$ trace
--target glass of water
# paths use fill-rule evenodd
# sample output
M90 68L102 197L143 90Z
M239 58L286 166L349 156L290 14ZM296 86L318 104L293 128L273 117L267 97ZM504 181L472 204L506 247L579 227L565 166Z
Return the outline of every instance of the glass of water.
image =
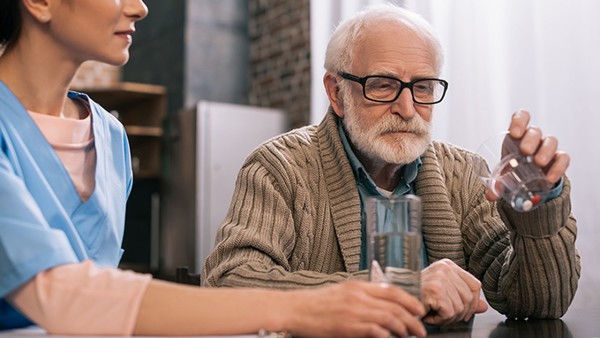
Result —
M506 131L488 138L477 150L485 161L476 165L489 167L480 170L484 182L495 195L504 199L515 211L526 212L532 210L547 200L552 185L546 178L541 169L534 164L533 157L522 155L519 149L520 141L511 137Z
M420 299L421 294L420 285L420 272L422 267L421 230L421 216L422 210L420 197L413 195L405 195L397 197L369 197L366 201L366 214L368 235L367 254L369 265L369 279L373 282L385 283L398 286Z

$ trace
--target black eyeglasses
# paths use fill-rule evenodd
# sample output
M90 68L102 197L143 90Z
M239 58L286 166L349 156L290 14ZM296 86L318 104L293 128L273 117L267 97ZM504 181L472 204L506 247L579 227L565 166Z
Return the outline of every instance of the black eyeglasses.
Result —
M448 82L444 80L435 78L426 78L414 80L410 82L404 82L396 78L382 75L371 75L363 77L359 77L345 72L340 72L339 74L342 78L359 83L363 86L363 94L366 99L376 102L387 103L395 101L399 96L404 88L408 88L412 95L413 101L418 104L436 104L442 101L448 87Z

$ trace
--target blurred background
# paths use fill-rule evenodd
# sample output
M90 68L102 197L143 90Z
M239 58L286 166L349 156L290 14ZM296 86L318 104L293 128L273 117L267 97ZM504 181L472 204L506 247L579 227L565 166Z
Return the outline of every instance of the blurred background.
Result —
M90 65L83 70L96 75L75 86L87 89L119 116L128 128L136 165L136 184L129 203L125 247L124 266L152 273L161 278L172 279L176 267L185 265L198 273L214 239L214 231L229 204L236 172L247 154L263 140L282 131L321 121L328 105L322 84L324 52L329 36L338 22L366 5L383 1L353 0L146 0L151 14L137 26L130 62L118 71L101 65ZM600 165L600 153L594 140L600 128L600 115L594 103L600 96L600 2L593 0L453 0L406 0L392 2L418 12L433 24L446 50L446 63L442 75L450 84L446 99L434 109L434 137L473 150L488 136L506 129L512 112L522 107L531 111L534 123L559 138L561 149L570 153L572 161L568 173L573 185L572 200L579 227L577 244L582 256L583 274L580 283L593 288L600 280L600 271L593 259L600 256L600 231L594 224L595 210L600 204L598 180L594 178Z

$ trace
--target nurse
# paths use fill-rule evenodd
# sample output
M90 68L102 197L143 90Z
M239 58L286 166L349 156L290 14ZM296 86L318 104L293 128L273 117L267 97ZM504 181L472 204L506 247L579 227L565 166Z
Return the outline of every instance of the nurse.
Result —
M0 58L0 330L36 324L52 334L93 335L183 335L255 333L260 329L285 332L302 336L357 336L424 335L425 331L418 318L424 315L424 308L415 298L396 288L355 281L310 290L282 291L259 289L210 289L180 285L153 279L148 275L119 270L126 202L133 183L129 147L124 129L120 123L85 94L69 91L69 84L83 61L94 60L120 66L127 62L136 22L147 16L147 6L140 0L0 0L0 46L5 49Z

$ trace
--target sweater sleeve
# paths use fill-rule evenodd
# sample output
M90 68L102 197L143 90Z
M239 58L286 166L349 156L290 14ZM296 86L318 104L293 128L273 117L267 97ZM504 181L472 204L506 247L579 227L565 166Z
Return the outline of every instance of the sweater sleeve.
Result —
M202 276L204 285L211 286L244 287L273 287L283 289L310 287L339 282L352 278L367 278L366 271L350 273L345 268L331 220L331 210L321 206L329 202L325 195L321 195L316 188L307 185L319 185L319 169L312 166L311 162L288 157L272 145L264 148L249 157L238 175L232 201L227 216L218 231L215 248L206 260ZM358 232L356 250L360 248L360 232ZM304 172L312 172L310 179L305 177Z
M18 309L35 323L51 334L84 335L132 335L139 308L144 292L151 279L150 275L145 275L109 268L99 269L90 259L80 263L62 265L40 273L27 283L10 294L8 300Z
M577 228L576 221L571 212L569 181L565 176L563 190L558 197L529 212L516 212L504 201L491 203L485 199L483 186L474 172L461 169L462 172L471 172L472 176L464 187L471 192L472 197L463 217L462 228L468 270L481 280L486 298L492 307L510 318L559 318L566 312L575 294L580 274L580 258L575 245Z
M566 312L575 294L581 272L580 257L575 245L577 233L576 221L571 212L570 194L571 188L569 180L565 178L565 185L560 196L529 213L521 213L513 211L506 202L499 205L500 214L504 222L510 228L510 240L513 250L507 259L509 263L505 272L501 287L502 293L507 295L508 301L503 308L508 317L559 318Z

